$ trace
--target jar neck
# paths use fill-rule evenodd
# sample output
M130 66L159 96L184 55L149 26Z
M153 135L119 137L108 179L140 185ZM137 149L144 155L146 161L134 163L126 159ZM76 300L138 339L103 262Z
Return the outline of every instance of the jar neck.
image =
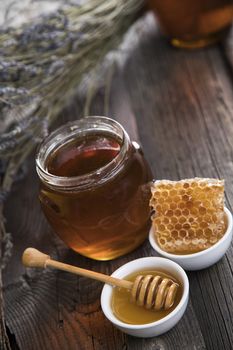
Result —
M129 136L122 126L114 120L106 117L94 117L90 116L74 122L70 122L54 131L42 142L36 156L36 170L41 181L48 187L57 191L71 191L71 192L88 190L101 185L115 177L120 172L127 161L128 160L133 149ZM47 162L54 152L66 144L69 143L78 138L84 138L92 135L109 136L116 139L120 146L120 151L109 163L91 172L84 175L71 177L59 176L50 173L47 168Z

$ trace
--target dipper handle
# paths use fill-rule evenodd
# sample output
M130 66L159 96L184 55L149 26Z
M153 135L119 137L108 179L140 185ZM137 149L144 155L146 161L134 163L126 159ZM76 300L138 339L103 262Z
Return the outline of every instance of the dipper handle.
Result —
M24 252L22 257L22 261L25 267L34 267L43 268L50 267L83 276L103 282L112 285L124 288L131 289L133 284L132 282L121 279L116 278L100 273L88 270L71 265L59 262L51 259L50 256L45 254L34 248L27 248Z

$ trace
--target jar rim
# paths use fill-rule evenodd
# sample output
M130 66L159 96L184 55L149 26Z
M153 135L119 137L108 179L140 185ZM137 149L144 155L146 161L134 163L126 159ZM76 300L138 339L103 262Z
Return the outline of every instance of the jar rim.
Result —
M72 121L65 124L56 129L45 138L38 147L36 155L36 170L41 181L49 187L54 188L59 191L67 191L84 190L101 185L108 180L117 174L122 168L123 163L130 148L130 139L127 133L121 124L115 120L111 118L103 116L88 116L78 120ZM98 130L107 132L111 132L112 134L121 138L120 152L109 162L103 166L93 171L83 175L73 176L74 177L59 176L49 173L45 167L46 160L51 153L58 148L59 141L63 146L67 141L67 143L72 140L72 136L77 135L84 135L85 132L91 133ZM60 135L66 133L64 140Z

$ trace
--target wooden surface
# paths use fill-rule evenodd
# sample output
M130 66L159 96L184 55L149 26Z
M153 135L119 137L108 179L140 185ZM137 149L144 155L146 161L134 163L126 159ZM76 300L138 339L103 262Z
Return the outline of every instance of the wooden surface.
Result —
M13 235L14 248L12 257L5 272L4 279L5 284L4 293L7 326L15 349L30 350L73 350L80 349L91 350L184 349L233 349L233 250L231 246L226 255L220 262L206 270L188 273L190 281L190 301L185 315L175 328L160 337L147 339L140 339L125 335L113 327L105 318L100 307L101 283L58 271L37 271L23 268L20 261L21 254L27 246L34 246L62 261L109 274L126 262L139 257L156 255L147 241L139 248L130 254L110 262L96 262L80 256L65 247L51 231L40 209L37 196L38 192L38 182L32 157L28 164L29 171L25 179L16 183L6 206L7 228ZM156 179L177 179L196 176L226 178L226 206L232 210L233 198L233 81L231 36L225 44L194 52L181 51L171 48L161 36L151 16L147 16L134 27L134 34L128 38L129 51L122 47L124 61L115 73L110 95L110 107L109 114L121 122L133 138L140 141ZM75 102L64 111L59 122L82 117L82 100L77 98ZM104 92L101 88L94 98L90 113L102 115L104 111Z

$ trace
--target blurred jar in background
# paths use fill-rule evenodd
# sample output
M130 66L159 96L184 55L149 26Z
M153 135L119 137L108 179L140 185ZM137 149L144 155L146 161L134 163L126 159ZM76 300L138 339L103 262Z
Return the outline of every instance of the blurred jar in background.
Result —
M207 46L220 40L228 31L231 25L233 17L233 0L149 0L149 6L154 12L160 23L163 32L169 39L173 46L185 48L198 48Z

